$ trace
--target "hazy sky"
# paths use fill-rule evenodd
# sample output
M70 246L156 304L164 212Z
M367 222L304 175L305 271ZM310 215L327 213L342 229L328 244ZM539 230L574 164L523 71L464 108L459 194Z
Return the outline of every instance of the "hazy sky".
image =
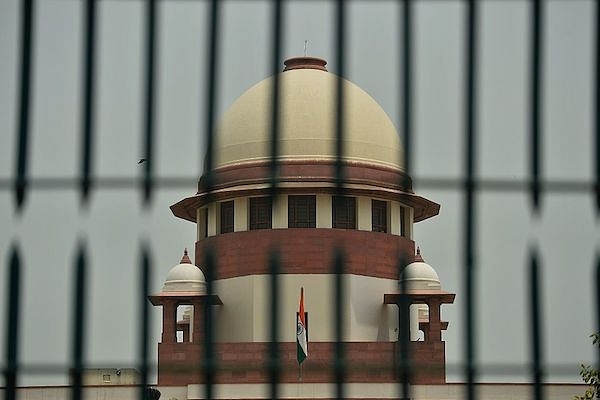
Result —
M87 360L98 365L119 367L133 364L137 353L136 274L141 240L151 243L154 266L153 291L159 291L168 270L179 261L183 247L194 248L196 225L174 218L167 206L195 192L194 180L201 174L206 55L207 1L164 0L159 3L157 138L157 171L161 177L190 177L191 185L157 192L152 207L144 211L138 190L94 190L89 211L79 207L77 191L35 190L29 194L23 216L15 215L12 192L0 190L0 265L4 265L12 242L18 242L25 260L20 359L25 363L58 363L65 367L69 361L72 263L78 237L85 238L91 255L88 318ZM478 358L484 365L522 364L529 359L529 324L525 262L530 244L538 244L542 254L545 359L556 373L551 381L577 380L579 363L591 361L592 347L588 337L593 330L592 265L600 243L599 227L590 193L545 194L540 218L531 217L528 193L482 192L477 197L477 300ZM419 178L460 178L462 173L464 30L465 9L462 1L417 1L414 10L414 175L416 192L441 204L440 216L415 225L415 237L426 261L438 270L444 289L458 293L454 305L443 306L443 317L451 323L445 335L448 363L455 366L463 356L462 193L419 185ZM546 1L544 24L543 168L545 178L590 181L592 173L594 7L592 1ZM525 1L486 1L481 3L479 38L478 176L518 180L526 177L528 148L529 4ZM45 0L36 2L30 160L31 177L76 177L79 158L82 26L81 0ZM142 145L144 2L134 0L102 0L98 5L97 78L94 166L97 176L139 177ZM399 71L399 7L394 1L349 1L347 76L374 97L400 127ZM223 7L218 113L222 113L245 90L271 73L270 3L266 1L224 1ZM0 179L10 178L13 171L18 97L19 0L0 0ZM304 40L308 40L308 54L334 61L333 3L318 1L288 1L285 8L284 57L303 55ZM487 369L481 380L511 380L522 371L510 366L499 373ZM153 309L152 357L161 332L159 309ZM28 376L23 383L64 382L64 376ZM5 299L6 267L0 271L0 299ZM5 307L0 308L0 339L5 337ZM450 368L450 380L463 379Z

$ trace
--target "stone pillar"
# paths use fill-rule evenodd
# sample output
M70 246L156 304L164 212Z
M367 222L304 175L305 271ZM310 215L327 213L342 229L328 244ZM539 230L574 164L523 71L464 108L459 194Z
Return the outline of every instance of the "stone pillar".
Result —
M201 344L203 339L203 316L204 312L203 307L204 307L204 303L200 301L193 303L193 324L192 342L195 344Z
M442 326L440 316L440 312L441 304L440 300L435 298L430 298L427 302L429 309L429 331L428 340L433 341L441 341L441 328Z
M185 343L190 341L190 325L188 324L184 324L182 332L183 332L183 342Z
M173 299L166 299L162 305L163 307L163 322L162 343L177 343L177 314L176 316L177 308L177 302Z

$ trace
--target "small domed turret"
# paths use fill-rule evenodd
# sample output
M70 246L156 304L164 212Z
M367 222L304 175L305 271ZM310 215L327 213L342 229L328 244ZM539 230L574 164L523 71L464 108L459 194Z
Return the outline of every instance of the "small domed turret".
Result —
M424 262L420 252L420 248L417 248L417 253L414 259L414 261L405 267L400 276L400 282L405 281L408 290L441 290L441 283L437 274L433 267Z
M172 268L167 275L162 291L165 292L197 292L201 294L206 294L206 280L202 271L197 266L193 265L188 255L187 249L185 249L184 254L179 264Z

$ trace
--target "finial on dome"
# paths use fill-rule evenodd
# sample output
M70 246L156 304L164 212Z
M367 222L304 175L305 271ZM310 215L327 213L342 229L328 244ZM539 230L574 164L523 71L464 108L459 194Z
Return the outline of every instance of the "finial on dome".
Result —
M283 71L287 71L297 69L314 69L323 71L327 72L327 68L325 66L327 63L327 61L321 58L305 56L301 57L293 57L286 60L284 62L285 67Z
M192 263L188 255L188 251L186 247L184 250L184 254L180 262L180 264L192 264Z
M416 254L413 261L414 262L424 262L424 261L421 255L420 247L418 245Z

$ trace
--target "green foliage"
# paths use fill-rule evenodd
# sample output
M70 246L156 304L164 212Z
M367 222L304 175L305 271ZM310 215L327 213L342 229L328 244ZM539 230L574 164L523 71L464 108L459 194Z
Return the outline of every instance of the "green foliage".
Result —
M589 365L581 364L580 375L585 383L589 386L588 387L585 392L582 396L575 396L573 400L587 400L600 399L600 371ZM591 335L593 345L600 345L600 331Z

